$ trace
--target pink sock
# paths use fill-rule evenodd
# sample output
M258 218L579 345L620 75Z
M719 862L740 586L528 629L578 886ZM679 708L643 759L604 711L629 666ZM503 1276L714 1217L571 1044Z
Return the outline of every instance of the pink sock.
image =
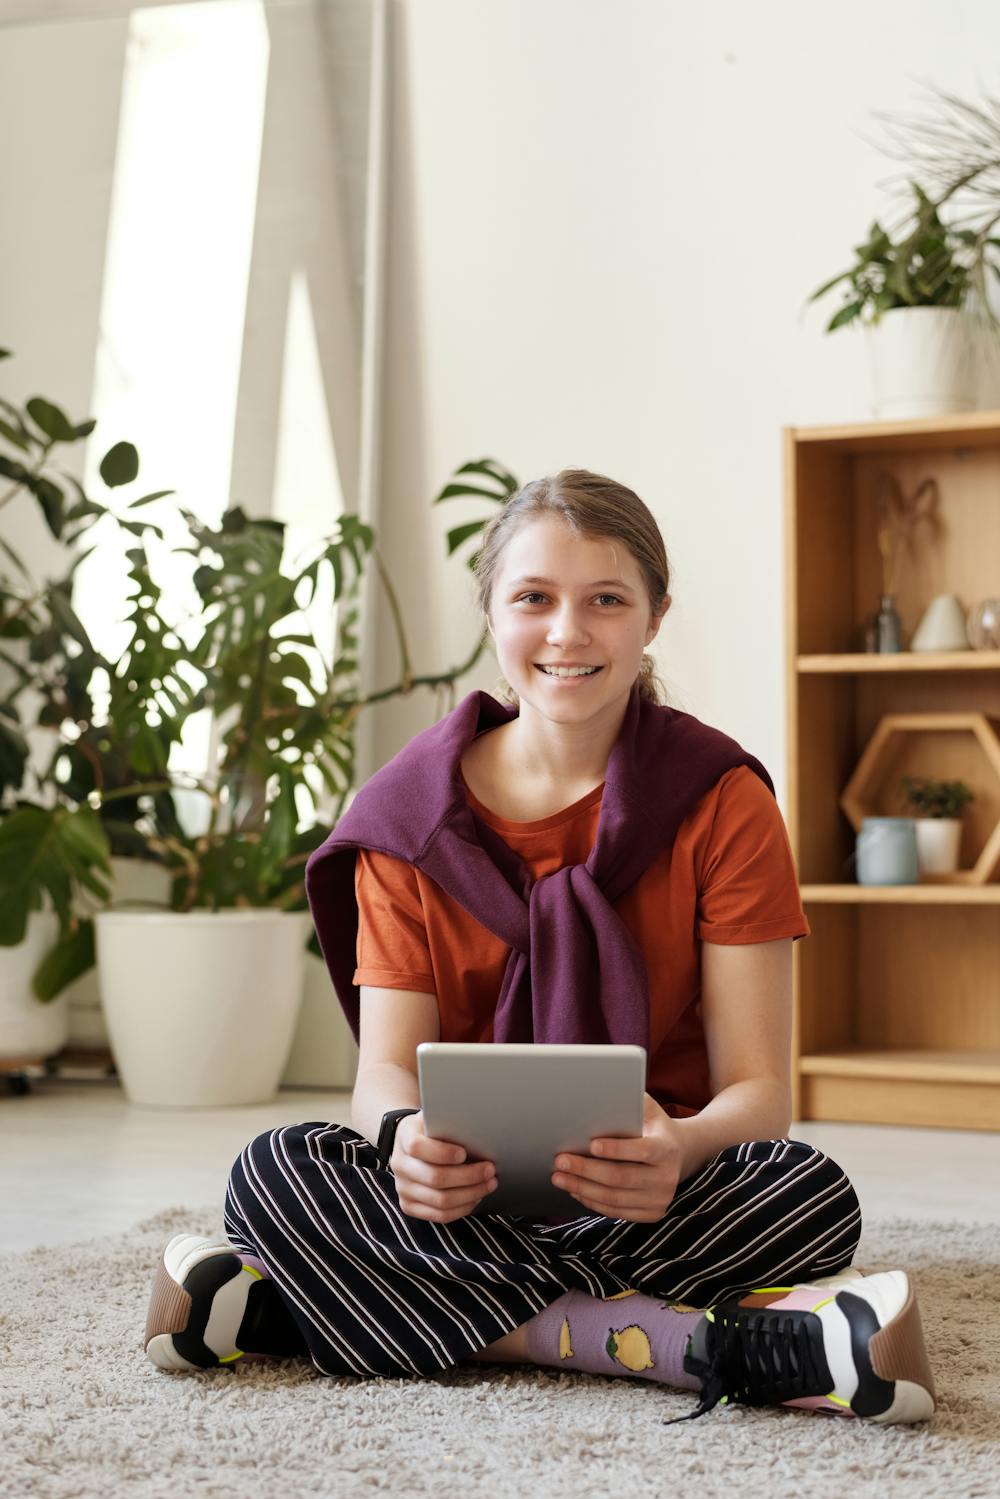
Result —
M531 1362L543 1365L578 1369L605 1375L632 1375L699 1392L702 1381L683 1370L683 1357L688 1338L704 1314L698 1310L630 1289L601 1300L576 1289L563 1295L525 1324Z

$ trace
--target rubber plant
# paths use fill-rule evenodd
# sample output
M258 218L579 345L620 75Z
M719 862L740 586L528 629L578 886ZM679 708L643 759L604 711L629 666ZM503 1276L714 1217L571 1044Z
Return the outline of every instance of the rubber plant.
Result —
M308 856L331 832L355 783L355 724L363 708L419 687L431 687L453 706L456 682L476 664L488 636L483 631L468 659L443 672L418 674L413 669L401 612L371 528L348 514L301 559L290 558L283 522L250 518L237 505L213 527L174 502L190 543L172 550L190 555L200 607L185 641L167 619L146 550L146 529L162 539L164 530L132 512L155 501L166 505L170 490L144 496L120 514L92 499L66 474L76 502L67 510L65 489L43 471L55 445L88 437L95 423L72 424L58 408L35 397L22 411L5 402L0 436L31 460L5 459L4 475L37 498L54 537L74 545L106 513L137 539L126 553L130 594L130 641L114 663L98 654L71 605L72 577L86 550L75 559L65 578L36 590L0 583L0 638L28 640L28 663L3 653L18 682L0 707L4 810L0 815L0 946L22 941L28 914L49 897L60 918L60 938L32 978L38 999L52 999L94 962L93 921L73 911L73 895L81 886L105 902L113 852L157 859L172 873L170 910L262 906L305 910L304 868ZM357 631L359 585L372 559L388 597L401 655L400 681L364 695L360 690ZM168 758L190 715L206 707L231 725L222 737L220 763L202 778L171 772ZM51 730L58 742L38 786L55 806L17 797L28 762L27 741L16 700L31 690L44 702L35 726ZM518 484L494 459L464 464L432 502L476 494L502 505ZM323 571L328 569L338 610L338 647L330 664L303 620ZM196 836L184 830L172 794L181 788L199 790L210 800L207 828ZM139 458L131 444L117 444L101 463L101 476L110 488L135 481ZM486 525L488 516L448 532L449 554ZM335 804L332 817L320 817L316 777ZM103 678L104 708L95 712L94 677ZM490 481L490 489L468 482L471 475Z
M23 940L30 911L42 909L46 896L59 920L59 941L36 976L35 993L49 999L94 963L93 924L79 921L72 907L81 887L100 900L107 899L112 853L149 856L136 825L137 803L122 801L111 816L87 795L95 786L124 788L138 776L132 765L143 751L128 741L114 718L101 725L95 719L91 685L96 669L114 670L95 650L72 604L73 577L88 550L82 545L64 577L38 582L10 543L0 538L0 655L6 679L0 698L0 946L15 946ZM86 439L96 427L93 419L74 424L54 402L35 395L22 408L0 398L0 510L25 492L36 500L47 532L70 550L78 545L106 515L132 535L159 528L134 512L162 496L150 494L121 509L88 496L76 478L61 466L64 450ZM138 454L132 444L118 441L100 460L99 473L108 492L133 482L138 474ZM41 730L55 741L49 763L39 771L32 762L28 732ZM22 704L27 704L31 721L23 719Z

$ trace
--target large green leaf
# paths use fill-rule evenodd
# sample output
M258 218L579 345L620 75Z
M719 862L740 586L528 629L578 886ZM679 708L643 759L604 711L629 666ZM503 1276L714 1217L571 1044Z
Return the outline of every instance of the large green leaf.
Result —
M95 652L85 628L79 619L58 583L49 586L46 597L53 615L65 631L82 646L92 660Z
M288 855L295 834L297 822L294 793L295 778L290 766L284 762L277 762L275 770L279 783L278 793L268 806L265 824L262 832L260 870L261 878L269 883L275 879L281 866Z
M61 806L50 809L22 805L0 822L0 946L16 945L23 940L29 911L41 909L43 892L48 892L64 932L69 928L72 915L71 903L74 884L82 885L103 901L108 898L109 889L98 876L111 876L107 837L96 813L88 805L69 810Z
M449 556L471 536L482 531L488 523L485 518L480 520L464 524L451 530L447 534L447 547Z
M0 795L8 786L16 790L21 787L29 755L29 747L12 707L0 705Z
M101 477L110 489L132 483L138 475L139 467L139 455L133 444L124 441L116 444L106 453L101 461L99 470Z
M37 427L53 442L71 442L75 440L75 433L73 425L60 407L41 397L33 397L27 401L25 409Z
M32 990L37 999L47 1003L57 997L67 986L92 968L95 962L94 922L89 918L78 918L74 929L61 936L55 945L46 955L32 977Z

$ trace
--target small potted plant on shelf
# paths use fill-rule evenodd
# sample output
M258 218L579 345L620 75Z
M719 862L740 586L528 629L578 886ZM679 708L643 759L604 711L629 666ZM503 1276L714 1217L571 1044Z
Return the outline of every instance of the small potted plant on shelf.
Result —
M917 814L914 819L920 873L945 874L957 871L962 827L961 815L964 807L974 799L974 794L961 779L948 781L906 776L901 781L900 788L908 806Z
M973 409L975 397L975 363L969 307L979 296L979 273L984 263L1000 274L994 257L1000 241L942 221L939 210L951 193L946 191L933 200L918 183L910 183L916 202L910 221L893 234L875 219L866 240L854 247L855 264L824 283L808 297L811 303L846 281L843 304L827 323L827 333L852 324L863 328L874 394L874 417L885 419L912 418Z

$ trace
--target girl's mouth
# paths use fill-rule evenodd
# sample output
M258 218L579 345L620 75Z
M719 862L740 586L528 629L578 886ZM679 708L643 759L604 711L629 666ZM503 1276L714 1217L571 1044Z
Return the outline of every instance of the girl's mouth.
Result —
M567 672L564 668L557 671L549 670L536 662L536 669L549 680L561 684L573 685L586 682L595 678L603 668L598 666L590 670L571 669Z

